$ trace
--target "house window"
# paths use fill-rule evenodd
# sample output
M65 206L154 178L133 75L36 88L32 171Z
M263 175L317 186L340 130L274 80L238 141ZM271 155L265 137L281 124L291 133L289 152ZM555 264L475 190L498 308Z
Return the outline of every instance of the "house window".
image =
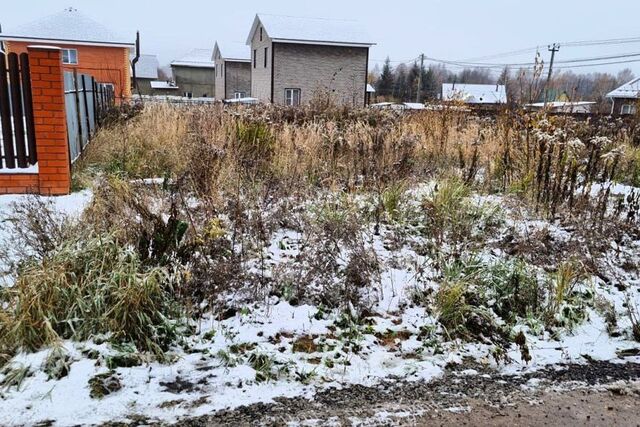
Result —
M636 109L635 105L629 104L623 104L621 108L621 114L626 115L635 114L636 110Z
M63 64L77 65L78 63L78 57L77 50L75 49L62 49L62 60Z
M192 92L185 92L184 91L183 96L187 98L192 98L193 96Z
M266 69L268 62L268 47L265 47L264 52L264 66Z
M291 88L289 89L285 89L285 104L288 106L298 106L300 105L301 97L301 89L297 88Z
M258 50L254 49L253 54L253 67L256 68L257 66L257 51Z
M260 41L263 41L263 29L264 28L260 27Z
M246 97L246 93L244 92L235 92L234 94L234 98L237 99L245 98Z

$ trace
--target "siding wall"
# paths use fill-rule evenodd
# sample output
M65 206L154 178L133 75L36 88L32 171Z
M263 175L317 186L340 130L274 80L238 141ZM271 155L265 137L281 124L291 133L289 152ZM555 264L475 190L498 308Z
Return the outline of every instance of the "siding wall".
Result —
M27 46L31 45L48 46L52 46L67 49L77 49L78 53L78 65L63 64L63 70L71 70L75 69L80 73L85 73L94 76L97 81L101 83L110 83L114 85L115 95L118 102L130 98L131 94L131 73L129 59L129 49L120 47L85 46L81 45L63 44L20 42L11 41L6 43L8 52L14 52L19 54L27 51Z
M191 92L194 98L202 97L206 94L207 97L215 97L215 69L207 67L190 67L171 65L174 80L179 89L177 95L181 95L186 92Z
M316 93L329 94L339 104L354 106L364 106L365 96L368 53L368 48L362 48L293 44L275 43L275 52L274 103L285 104L285 88L301 88L301 103L308 103Z
M250 66L251 68L251 96L258 99L263 102L271 102L271 83L272 79L271 72L271 62L273 45L265 29L263 32L263 41L260 41L260 27L254 35L251 45L251 57L252 61ZM267 67L264 66L265 53L265 48L268 48L267 61ZM254 51L256 56L256 68L253 67Z

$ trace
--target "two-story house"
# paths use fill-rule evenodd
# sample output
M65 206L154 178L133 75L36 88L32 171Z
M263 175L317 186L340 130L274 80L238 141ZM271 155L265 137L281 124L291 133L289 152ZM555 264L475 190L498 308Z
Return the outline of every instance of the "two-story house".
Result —
M180 88L179 92L184 96L190 98L213 98L215 93L215 64L212 58L213 54L211 49L194 49L187 54L179 59L172 61L170 64L175 85Z
M214 47L213 58L215 65L216 74L215 87L215 96L216 100L237 99L251 96L251 62L249 48L245 45L241 43L227 43L223 44L216 42Z
M307 103L317 96L329 96L335 103L359 107L365 105L367 97L367 83L369 52L370 47L374 45L364 30L356 22L313 18L304 18L258 14L255 18L246 43L251 46L251 96L265 102L295 106Z
M31 23L8 30L0 34L0 39L4 42L7 53L15 52L19 54L27 51L27 47L31 45L47 45L62 48L63 69L72 70L91 75L99 82L113 85L115 97L120 101L129 98L131 94L131 71L129 59L130 53L135 47L134 36L130 39L117 35L102 25L73 8L68 8L61 12Z

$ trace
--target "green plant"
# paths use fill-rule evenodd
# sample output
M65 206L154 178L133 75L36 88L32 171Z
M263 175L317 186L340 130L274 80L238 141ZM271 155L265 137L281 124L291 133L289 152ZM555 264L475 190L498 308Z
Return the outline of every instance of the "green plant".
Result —
M173 276L166 268L144 267L135 252L123 246L111 235L85 236L65 242L48 254L43 260L33 259L25 262L17 276L15 286L8 290L8 306L0 320L0 329L7 331L0 339L0 347L33 350L56 343L61 339L71 339L84 340L96 334L109 333L114 342L133 342L140 349L153 352L160 356L176 336L177 323L170 319L179 313L172 293Z

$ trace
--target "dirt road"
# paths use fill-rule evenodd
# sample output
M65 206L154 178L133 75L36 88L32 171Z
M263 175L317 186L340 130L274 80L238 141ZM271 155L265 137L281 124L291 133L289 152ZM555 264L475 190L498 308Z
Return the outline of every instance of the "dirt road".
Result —
M319 392L313 401L301 398L281 399L272 404L258 404L220 412L199 418L184 420L179 424L188 426L251 425L406 425L533 426L640 426L640 364L622 365L596 362L586 365L569 365L519 376L503 376L471 366L449 370L443 378L428 383L420 382L388 381L376 387L355 386L339 390L332 389Z

